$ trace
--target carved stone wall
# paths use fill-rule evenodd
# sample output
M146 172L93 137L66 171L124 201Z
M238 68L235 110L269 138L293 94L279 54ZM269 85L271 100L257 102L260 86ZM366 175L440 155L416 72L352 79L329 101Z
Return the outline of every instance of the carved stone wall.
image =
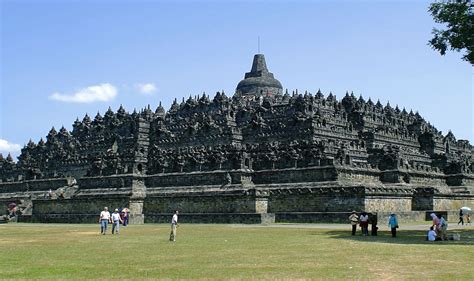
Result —
M245 218L238 213L263 214L250 216L249 221L266 219L265 213L278 213L305 212L343 212L366 209L375 211L452 210L463 204L472 207L474 188L474 161L472 144L465 140L457 140L450 131L445 136L418 113L367 99L347 92L339 101L333 93L285 91L266 67L263 55L257 55L251 70L231 97L218 91L213 98L205 94L174 101L167 112L161 104L153 112L149 106L129 114L121 105L116 112L111 109L92 118L86 114L83 119L74 122L72 131L52 128L44 140L28 141L16 163L11 155L0 155L0 201L21 203L23 209L50 189L58 191L65 186L69 187L65 202L38 201L38 211L34 217L58 221L62 213L68 219L76 214L90 215L101 210L104 204L124 204L131 209L131 220L138 223L145 221L147 214L159 221L162 215L177 209L187 210L190 220L210 218L202 213L221 214L222 221Z

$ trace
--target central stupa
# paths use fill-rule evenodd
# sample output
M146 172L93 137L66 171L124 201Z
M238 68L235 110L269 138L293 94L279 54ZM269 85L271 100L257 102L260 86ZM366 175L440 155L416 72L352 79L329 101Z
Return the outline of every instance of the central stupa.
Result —
M250 72L245 73L245 79L240 81L236 89L236 95L241 96L271 96L282 93L282 86L280 82L276 79L274 77L273 73L269 72L266 65L265 58L263 54L256 54L254 57L252 67Z

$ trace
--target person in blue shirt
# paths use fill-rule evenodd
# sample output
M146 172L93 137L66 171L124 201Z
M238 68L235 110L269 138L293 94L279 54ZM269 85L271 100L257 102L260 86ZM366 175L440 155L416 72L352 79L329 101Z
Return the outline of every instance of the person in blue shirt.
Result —
M388 225L391 229L391 233L393 238L397 237L396 236L397 228L399 227L398 225L398 221L396 215L393 213L392 213L389 218Z

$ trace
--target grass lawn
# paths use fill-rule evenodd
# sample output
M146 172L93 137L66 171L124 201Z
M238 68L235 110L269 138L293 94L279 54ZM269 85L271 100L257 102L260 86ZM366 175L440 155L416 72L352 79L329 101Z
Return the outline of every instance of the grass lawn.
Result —
M461 233L461 241L424 242L425 231L401 230L397 239L390 238L388 231L383 231L376 237L350 236L349 226L342 228L336 225L328 228L311 228L294 226L274 227L227 225L183 225L178 229L177 242L168 242L169 226L160 224L133 225L123 228L120 235L99 235L99 225L33 224L11 224L0 225L0 279L163 279L349 279L390 279L394 280L407 279L474 280L474 227L450 231Z

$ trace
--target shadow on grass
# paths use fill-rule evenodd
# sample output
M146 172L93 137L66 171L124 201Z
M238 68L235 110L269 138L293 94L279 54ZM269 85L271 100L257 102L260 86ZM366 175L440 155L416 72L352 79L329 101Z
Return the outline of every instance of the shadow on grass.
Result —
M362 242L390 243L391 244L408 244L445 245L474 245L474 230L456 229L457 230L448 231L448 237L451 237L455 232L461 235L461 241L455 241L451 240L431 242L426 240L427 231L413 230L398 230L396 238L392 238L390 231L379 231L377 236L362 236L359 230L355 236L351 235L350 228L346 231L340 230L333 230L325 232L324 235L327 235L331 239L340 239L357 241Z

